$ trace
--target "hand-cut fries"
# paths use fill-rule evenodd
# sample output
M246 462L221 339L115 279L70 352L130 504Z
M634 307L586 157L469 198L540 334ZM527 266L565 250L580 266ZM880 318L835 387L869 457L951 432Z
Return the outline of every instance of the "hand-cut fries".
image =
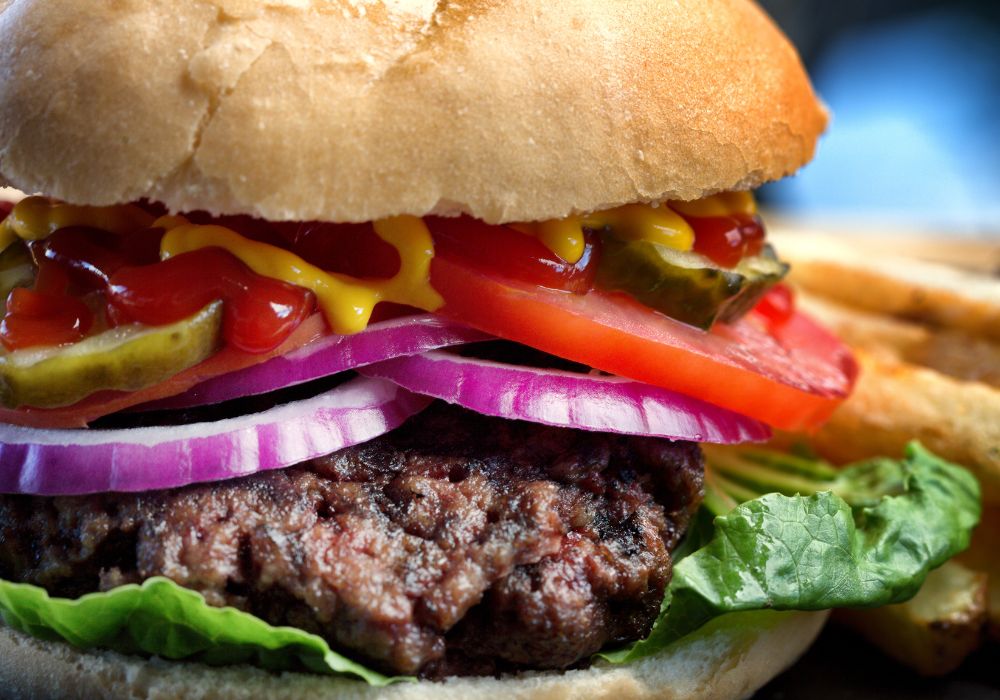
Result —
M897 240L896 253L871 254L860 241L790 233L776 238L783 257L792 263L791 280L797 283L801 305L840 336L856 350L863 369L854 393L819 433L805 438L818 453L836 463L880 455L899 456L909 440L917 439L941 456L970 468L979 477L986 502L1000 504L1000 277L905 257L906 244ZM960 242L940 243L941 250L958 249ZM1000 257L1000 245L994 245L995 253Z
M777 236L776 246L792 265L791 281L796 285L799 304L855 348L862 369L854 394L816 435L778 435L778 445L806 441L814 451L836 464L882 455L899 456L908 442L915 439L942 456L970 468L980 480L987 509L968 552L932 573L918 595L907 603L878 609L843 611L837 616L889 654L923 674L940 675L957 667L981 642L987 628L992 639L1000 642L1000 244L979 241L963 254L961 242L918 239L913 247L898 238L879 248L845 237L789 233ZM935 258L951 260L952 266L926 261Z
M1000 340L1000 283L988 274L971 274L967 271L905 256L905 243L899 241L897 256L871 255L856 241L804 235L777 236L776 245L783 258L792 263L791 281L809 292L851 307L923 322L935 327L959 329L976 336ZM959 246L958 241L941 244Z
M887 363L906 363L923 367L962 381L981 382L1000 389L1000 343L962 331L947 329L932 329L918 323L881 314L850 308L800 291L797 298L798 306L832 330L843 340L853 347L871 354L875 359Z
M990 638L1000 642L1000 508L985 508L981 521L975 532L969 550L959 557L962 563L973 569L985 572L989 577L987 589L988 599L989 625L988 629Z
M820 431L804 438L817 453L834 463L845 463L879 455L900 457L908 441L916 439L940 456L967 467L978 477L986 503L1000 504L1000 390L981 383L962 382L936 372L906 363L884 362L863 351L856 351L862 373L852 396Z
M854 629L893 658L925 675L943 675L957 668L966 657L980 645L987 618L987 574L970 570L955 562L949 562L930 574L920 592L911 600L901 604L872 609L836 611L834 619Z

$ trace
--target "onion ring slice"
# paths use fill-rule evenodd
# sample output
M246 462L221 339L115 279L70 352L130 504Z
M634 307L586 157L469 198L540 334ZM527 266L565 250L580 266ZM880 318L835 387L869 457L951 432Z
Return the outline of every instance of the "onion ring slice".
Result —
M422 352L432 349L489 339L488 335L433 314L418 314L375 323L364 331L351 335L327 335L286 355L275 357L263 363L210 379L181 394L138 406L134 411L169 410L221 403L232 399L267 393L383 360Z
M177 426L107 430L41 429L0 424L0 492L55 496L117 491L129 492L180 487L192 483L222 480L292 465L366 441L393 430L432 401L384 380L359 377L311 398L274 407L265 411L224 420Z
M548 425L596 431L725 444L767 440L772 432L764 423L691 397L625 378L512 365L435 350L418 355L393 359L360 369L362 375L388 379L411 391L454 403L486 415L531 421Z

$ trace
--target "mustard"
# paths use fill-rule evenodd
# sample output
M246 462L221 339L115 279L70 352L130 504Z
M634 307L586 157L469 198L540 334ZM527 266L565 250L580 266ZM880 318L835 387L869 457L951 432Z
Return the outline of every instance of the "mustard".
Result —
M396 275L387 279L359 279L322 270L287 250L245 238L231 229L216 225L194 225L182 216L166 216L156 219L137 205L124 205L105 207L76 206L33 195L20 201L0 226L0 251L16 240L39 240L67 226L86 226L122 234L153 226L167 229L161 244L161 259L208 247L219 247L228 251L258 274L310 289L316 296L320 308L334 333L344 334L360 332L366 328L376 303L386 301L409 305L429 311L437 310L445 302L430 284L430 265L434 255L433 238L422 219L411 216L398 216L373 223L376 234L395 248L402 262ZM593 213L540 222L513 224L514 229L535 237L558 257L573 265L582 258L586 244L584 230L610 228L621 238L651 241L683 252L693 249L694 231L684 217L730 216L736 213L756 214L756 204L750 192L728 192L690 202L672 201L662 205L631 204Z
M585 247L584 229L601 229L609 227L621 238L649 240L677 250L688 251L693 247L694 233L690 225L675 211L665 206L655 206L644 204L630 204L611 209L542 222L513 224L513 228L526 234L534 236L553 253L568 263L575 264L582 258Z
M63 203L39 196L29 196L17 203L11 212L0 224L0 252L19 238L28 241L44 239L59 229L71 226L82 226L100 229L122 234L148 227L153 223L153 216L135 205L124 205L103 207L80 206Z
M693 201L672 201L668 203L669 207L686 216L702 218L707 217L723 217L737 214L756 215L757 211L756 201L752 193L747 191L734 191L721 193Z
M664 206L655 207L644 204L632 204L584 216L581 225L594 229L610 227L618 237L630 240L644 240L660 244L670 248L682 251L688 251L692 249L694 241L694 231L684 219L674 211Z
M554 254L570 264L575 264L582 258L585 248L585 228L593 229L612 228L616 236L631 240L647 240L679 251L691 251L694 241L694 231L681 215L693 217L722 217L739 213L753 215L757 213L756 202L751 192L740 191L721 193L690 202L671 201L661 205L631 204L587 214L540 222L511 224L512 228L535 237Z
M434 252L431 235L423 221L419 217L399 216L374 223L376 234L395 248L399 254L401 263L397 274L388 279L357 279L343 274L326 272L288 251L268 244L250 240L230 229L214 225L192 225L181 217L164 217L153 224L168 229L161 242L161 258L165 259L206 247L223 248L239 259L257 274L285 281L312 290L332 332L340 334L358 333L366 328L375 305L381 301L405 304L433 312L444 304L443 299L430 284L430 265Z

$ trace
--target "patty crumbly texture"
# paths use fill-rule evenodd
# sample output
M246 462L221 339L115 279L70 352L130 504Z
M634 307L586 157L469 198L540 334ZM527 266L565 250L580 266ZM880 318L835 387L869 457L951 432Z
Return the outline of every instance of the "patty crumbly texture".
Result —
M232 605L276 624L288 624L322 635L336 647L385 671L436 677L455 674L486 674L521 668L563 668L579 663L604 646L640 638L652 627L671 573L671 555L701 497L703 459L697 444L568 430L483 416L438 404L386 436L295 467L233 480L159 492L63 497L0 496L0 577L43 586L56 595L74 596L160 575L203 593L211 605Z

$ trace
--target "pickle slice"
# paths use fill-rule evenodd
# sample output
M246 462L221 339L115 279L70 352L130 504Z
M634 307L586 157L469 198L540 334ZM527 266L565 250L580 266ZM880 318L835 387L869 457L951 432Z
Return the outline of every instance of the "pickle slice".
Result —
M4 303L12 290L17 287L28 287L33 284L35 276L35 267L27 247L23 242L18 241L0 252L0 306Z
M707 330L718 320L730 321L747 312L768 289L786 274L788 267L776 259L769 246L759 255L744 260L734 269L721 268L698 253L677 250L648 240L624 240L605 230L601 234L602 252L596 276L596 285L607 290L625 292L644 304L682 322Z
M70 405L97 391L106 390L135 391L162 381L211 357L220 345L222 318L222 301L216 301L190 317L169 325L153 327L133 324L110 329L68 346L23 349L0 355L0 403L7 408L25 407L52 408Z
M740 294L729 300L721 310L718 320L726 322L735 320L749 312L772 286L783 279L790 268L788 264L780 261L770 245L765 245L759 255L746 258L734 269L746 279Z

